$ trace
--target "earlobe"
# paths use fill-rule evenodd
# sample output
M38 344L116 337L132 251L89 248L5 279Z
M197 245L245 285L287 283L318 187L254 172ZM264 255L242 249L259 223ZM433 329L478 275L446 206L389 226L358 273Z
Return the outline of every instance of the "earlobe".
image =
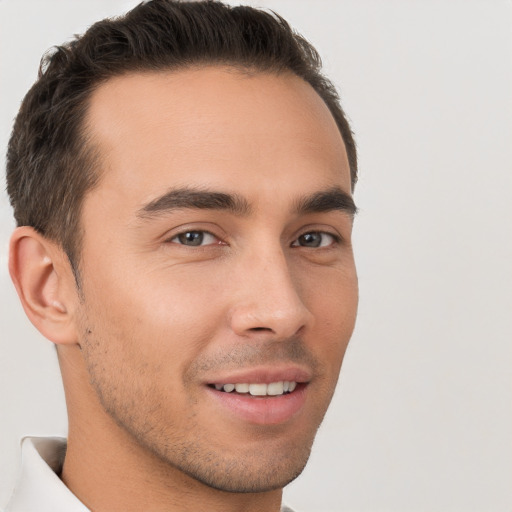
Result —
M16 229L11 237L9 257L9 271L26 314L35 327L49 340L57 344L72 344L77 343L76 330L72 313L76 298L76 291L70 266L64 251L53 242L45 238L31 227L24 226Z

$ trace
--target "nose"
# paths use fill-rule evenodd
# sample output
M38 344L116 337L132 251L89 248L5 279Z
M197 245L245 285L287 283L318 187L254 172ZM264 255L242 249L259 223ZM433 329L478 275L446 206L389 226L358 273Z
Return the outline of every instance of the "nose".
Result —
M289 265L282 250L276 250L271 254L267 251L247 259L235 272L236 284L236 290L233 295L234 301L230 317L231 327L236 334L244 337L265 336L277 340L284 340L295 336L312 324L313 316L306 306L301 295L306 291L301 289L300 276L290 271Z

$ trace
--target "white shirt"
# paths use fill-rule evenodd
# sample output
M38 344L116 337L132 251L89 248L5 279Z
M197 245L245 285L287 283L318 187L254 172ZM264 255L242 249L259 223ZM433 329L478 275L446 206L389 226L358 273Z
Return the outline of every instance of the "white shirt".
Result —
M70 491L60 479L58 475L61 471L66 451L66 439L54 437L45 438L41 437L25 437L22 442L22 470L16 488L4 512L91 512L88 508ZM283 507L282 512L292 512L289 508Z
M66 449L66 439L60 438L25 437L22 442L22 465L21 474L14 492L4 512L90 512L65 485L60 479L58 475L61 471Z

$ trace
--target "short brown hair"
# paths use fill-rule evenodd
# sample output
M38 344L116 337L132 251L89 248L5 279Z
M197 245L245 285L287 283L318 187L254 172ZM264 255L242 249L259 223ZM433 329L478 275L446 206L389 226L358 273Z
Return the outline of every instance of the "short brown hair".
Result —
M312 45L292 30L286 21L276 14L244 6L231 7L215 1L181 2L174 0L154 0L140 4L122 17L100 21L89 28L84 35L56 48L42 59L38 78L24 99L14 125L7 152L7 188L17 224L31 226L47 237L59 243L66 252L76 274L81 238L80 220L81 206L85 195L99 180L98 157L92 144L88 144L84 121L89 99L93 90L110 78L131 72L170 70L196 65L222 64L249 70L275 73L291 72L308 82L325 102L336 121L347 150L353 188L357 179L357 157L352 132L342 109L334 85L321 74L321 59Z

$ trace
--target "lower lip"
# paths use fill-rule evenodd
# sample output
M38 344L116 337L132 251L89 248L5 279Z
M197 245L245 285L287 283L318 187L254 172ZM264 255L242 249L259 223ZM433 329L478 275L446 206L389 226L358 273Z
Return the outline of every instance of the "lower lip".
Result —
M278 396L257 397L247 394L230 393L219 391L213 388L208 387L207 390L213 398L232 414L240 419L254 424L265 425L275 425L287 422L293 418L305 406L307 384L299 384L295 390L291 393Z

